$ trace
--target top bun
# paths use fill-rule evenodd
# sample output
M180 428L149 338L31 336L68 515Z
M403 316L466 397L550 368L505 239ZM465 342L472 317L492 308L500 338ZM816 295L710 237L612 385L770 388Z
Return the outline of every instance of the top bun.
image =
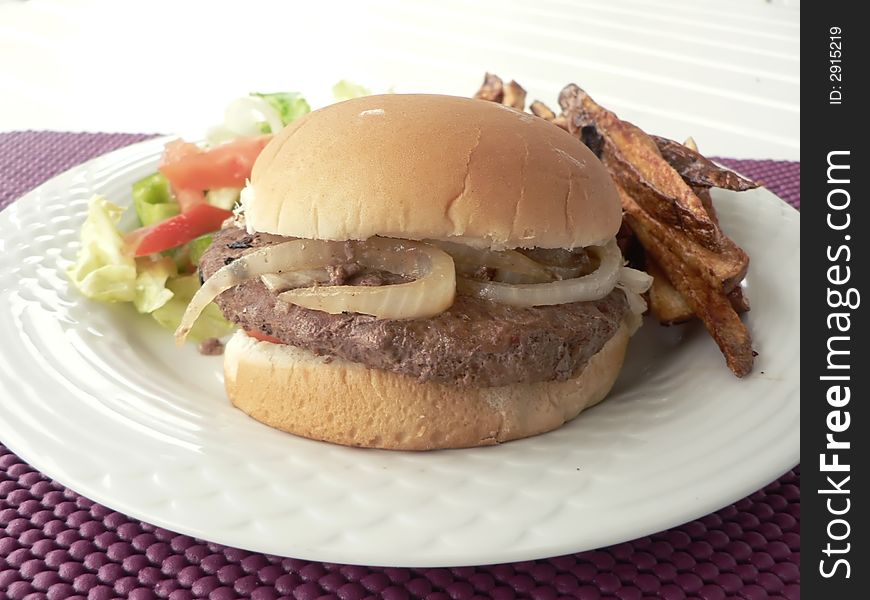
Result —
M471 245L499 249L520 247L571 248L602 244L617 234L621 219L620 201L606 169L579 139L540 118L491 102L451 96L390 94L363 97L332 105L301 117L275 136L256 161L245 201L245 218L249 230L302 238L333 240L365 239L375 235L411 239L454 239Z

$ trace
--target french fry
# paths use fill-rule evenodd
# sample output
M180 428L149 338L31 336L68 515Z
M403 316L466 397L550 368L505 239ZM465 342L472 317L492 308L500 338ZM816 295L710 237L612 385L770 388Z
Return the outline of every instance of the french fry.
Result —
M673 286L654 259L648 257L646 263L646 270L654 279L649 293L650 303L650 310L662 324L669 325L682 323L693 319L694 315L684 298ZM739 313L747 312L750 308L748 300L743 293L741 287L736 282L732 282L734 287L728 292L728 296L734 309ZM713 221L719 226L718 215L712 203L709 188L693 188Z
M476 99L481 99L501 103L504 97L504 88L503 81L497 75L486 72L481 88L472 96Z
M567 118L563 115L558 115L552 122L553 124L567 131L568 131L568 123Z
M748 330L737 314L724 290L713 272L684 261L670 249L671 244L665 243L665 239L673 235L672 231L654 219L621 187L617 185L625 214L625 218L646 250L656 261L692 310L702 321L724 355L728 366L736 376L743 377L752 371L755 353L752 348L751 337Z
M743 313L750 311L751 307L748 299L744 293L742 286L735 286L728 294L729 299L736 312Z
M695 187L715 187L737 191L744 191L758 187L757 183L745 178L726 168L717 165L690 147L672 140L658 136L651 136L658 148L663 158L676 170L688 185Z
M701 200L664 159L653 141L645 132L598 105L576 85L570 83L560 93L560 104L569 118L569 130L580 135L586 145L595 144L595 135L600 136L601 159L615 180L641 207L658 220L679 231L696 244L690 249L698 265L703 262L710 266L729 291L744 277L748 266L748 257L734 242L724 235L710 216ZM671 249L681 255L679 248Z
M557 115L545 104L539 100L535 100L530 104L529 109L531 113L548 121L554 121Z
M709 188L703 187L693 187L693 190L700 200L711 219L716 225L718 228L719 224L718 215L713 205Z
M649 291L649 303L650 311L662 325L672 325L684 323L694 319L695 315L685 299L670 281L662 269L651 256L646 256L645 266L644 270L653 277L653 282ZM744 313L750 311L750 305L748 299L743 292L743 288L738 285L728 292L727 296L734 310L739 313Z
M598 105L587 93L574 84L569 84L560 93L559 104L568 117L569 129L572 133L580 133L583 127L593 126L603 140L601 159L611 172L612 176L646 210L667 224L677 228L708 249L718 252L723 249L724 237L706 213L701 202L691 189L664 159L653 140L639 128L618 118L615 114Z
M673 286L658 264L651 257L647 257L645 269L653 278L653 283L649 292L649 303L652 314L664 325L670 325L682 323L692 320L695 316L688 304L679 292ZM739 285L735 285L727 295L733 307L739 314L750 310L749 302ZM713 204L709 189L705 187L692 188L701 201L713 222L719 225L718 215Z
M501 103L521 111L525 110L525 102L527 91L516 82L512 80L504 87L504 94Z
M661 324L666 325L680 324L694 319L695 315L691 308L681 294L672 284L663 270L651 256L646 256L645 271L653 277L653 282L649 290L649 303L650 311Z

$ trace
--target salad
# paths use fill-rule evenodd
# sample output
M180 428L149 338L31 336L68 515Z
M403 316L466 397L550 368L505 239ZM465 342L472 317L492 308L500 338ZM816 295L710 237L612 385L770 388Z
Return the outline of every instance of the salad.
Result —
M187 305L201 284L197 270L200 259L225 220L231 218L256 159L273 134L311 110L305 99L297 92L276 93L252 93L228 104L223 124L210 130L205 143L201 145L179 139L167 144L156 171L132 184L132 207L139 226L125 231L119 227L126 209L101 195L94 195L89 201L87 216L80 233L81 246L74 262L66 271L70 281L85 296L98 302L129 303L140 313L150 315L162 326L173 331L178 327ZM200 342L229 334L233 328L214 304L209 304L192 330L189 338ZM367 88L342 80L332 88L336 101L369 94Z

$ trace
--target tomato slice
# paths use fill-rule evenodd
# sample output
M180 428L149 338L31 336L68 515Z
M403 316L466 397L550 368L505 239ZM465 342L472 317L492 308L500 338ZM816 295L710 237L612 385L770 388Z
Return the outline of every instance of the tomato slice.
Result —
M192 144L178 140L167 145L159 170L169 180L174 190L191 189L204 190L216 188L233 187L239 188L244 186L251 173L254 162L264 147L272 139L271 134L252 138L244 138L214 147L208 150L202 150Z
M165 145L163 154L161 160L160 166L171 163L175 163L189 156L202 153L204 151L193 143L185 141L181 139L177 139Z
M249 336L254 338L258 340L278 344L283 344L283 342L277 338L260 332L249 330L245 330L245 333Z
M199 204L189 210L171 218L151 226L138 229L131 232L125 236L125 240L130 246L135 247L134 256L138 257L164 251L185 244L206 233L218 230L225 219L232 217L232 212L207 204Z

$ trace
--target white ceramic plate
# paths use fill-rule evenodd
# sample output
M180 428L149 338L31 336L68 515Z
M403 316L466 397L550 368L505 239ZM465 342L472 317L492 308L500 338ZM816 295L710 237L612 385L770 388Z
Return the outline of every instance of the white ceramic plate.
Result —
M429 566L482 564L557 555L616 543L674 526L715 510L758 489L799 462L799 214L767 191L713 194L725 228L753 257L747 285L753 308L747 318L760 354L754 374L741 381L731 376L713 342L700 327L663 328L649 322L634 339L625 369L610 399L554 433L497 447L426 453L404 453L350 449L292 437L260 425L230 406L223 393L220 358L199 356L193 346L175 349L171 335L128 307L100 305L81 298L69 286L62 272L74 255L88 197L95 191L128 203L131 182L154 169L163 141L153 140L113 152L55 178L0 213L0 439L32 465L71 488L114 509L173 530L233 546L308 559L376 565Z

